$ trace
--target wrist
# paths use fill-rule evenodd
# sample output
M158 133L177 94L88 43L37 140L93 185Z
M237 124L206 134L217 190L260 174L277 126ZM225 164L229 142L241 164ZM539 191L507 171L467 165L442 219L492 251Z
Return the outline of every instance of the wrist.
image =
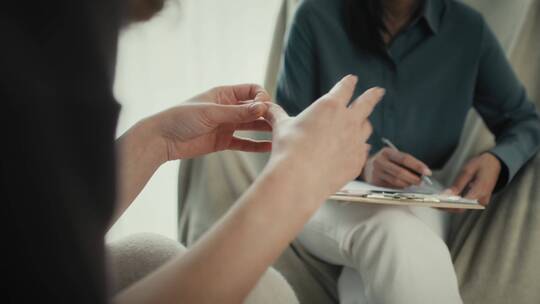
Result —
M284 155L276 157L272 157L265 167L262 174L263 180L267 180L272 181L276 185L276 189L282 189L287 192L290 197L294 197L294 200L302 205L309 210L318 208L323 201L331 194L328 183L324 183L324 178L304 161L300 160L296 160L292 157L288 157Z
M500 171L502 167L502 163L501 163L500 159L490 152L485 152L481 154L480 157L487 159L488 162L490 162L490 164L494 166Z
M496 192L503 188L508 182L509 178L509 171L507 165L495 154L491 152L486 152L484 153L488 159L495 159L493 163L496 169L497 180L496 181L494 189L494 192Z
M166 140L161 135L159 127L156 120L152 116L142 120L137 123L129 130L133 143L132 147L137 150L142 151L147 155L147 158L152 160L155 165L159 166L168 161L168 152Z

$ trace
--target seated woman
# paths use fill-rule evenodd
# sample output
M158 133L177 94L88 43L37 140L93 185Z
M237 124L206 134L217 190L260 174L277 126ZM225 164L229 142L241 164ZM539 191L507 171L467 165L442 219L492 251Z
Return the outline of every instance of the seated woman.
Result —
M351 102L357 81L355 76L346 76L298 117L291 118L278 106L271 103L268 94L258 85L227 86L212 89L179 106L144 119L129 130L114 144L118 107L112 93L111 83L118 26L126 15L120 1L66 1L32 3L10 2L0 13L0 32L6 41L0 51L3 72L0 82L5 127L2 155L3 204L8 221L8 303L108 303L104 245L104 237L108 226L123 213L162 163L228 149L258 152L271 150L271 158L263 173L222 220L195 245L146 277L116 294L112 300L117 303L240 303L269 266L279 255L328 196L360 173L367 158L369 147L366 143L372 129L367 117L385 92L381 89L373 88ZM264 130L273 132L273 142L258 142L233 136L236 130ZM323 176L312 174L315 167L337 174ZM118 164L118 192L115 186L115 164ZM336 121L329 128L324 125L329 120Z
M402 188L421 183L421 175L430 175L445 165L458 144L466 116L471 108L476 109L496 138L497 146L469 160L455 181L446 185L450 191L475 199L487 206L493 192L504 187L540 147L540 118L510 66L499 44L480 14L462 3L454 0L305 0L299 7L290 30L276 96L279 102L290 115L298 114L325 92L340 75L350 73L359 75L358 92L375 85L384 87L388 93L370 118L374 131L369 141L373 148L360 178L375 185ZM299 237L300 242L313 254L329 263L346 266L339 283L340 297L343 303L460 303L461 299L451 258L445 243L447 213L433 209L385 207L329 202L310 220ZM381 137L389 138L402 152L383 147Z

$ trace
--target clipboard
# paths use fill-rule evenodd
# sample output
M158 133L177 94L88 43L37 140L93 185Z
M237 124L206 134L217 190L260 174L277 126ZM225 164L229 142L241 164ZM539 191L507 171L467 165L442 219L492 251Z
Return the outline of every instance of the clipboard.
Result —
M404 206L414 206L457 209L468 209L481 210L486 209L476 200L467 199L457 196L453 196L438 194L434 194L416 191L412 192L407 189L395 189L378 187L359 181L354 181L349 183L339 191L330 197L330 199L344 202L363 203L380 204Z

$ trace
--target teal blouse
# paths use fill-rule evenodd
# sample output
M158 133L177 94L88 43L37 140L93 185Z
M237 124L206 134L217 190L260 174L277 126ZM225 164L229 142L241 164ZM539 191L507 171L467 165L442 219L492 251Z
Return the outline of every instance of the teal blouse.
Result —
M346 33L342 12L343 0L305 0L299 6L290 30L279 77L276 98L288 113L296 115L331 88L345 74L356 74L359 78L356 95L373 86L385 87L387 93L370 118L375 130L369 141L373 147L372 154L382 148L381 137L387 137L402 150L415 156L435 170L443 167L457 147L467 114L471 107L475 108L496 138L496 146L490 150L503 164L503 172L499 185L507 184L520 168L540 149L540 120L539 113L528 99L524 88L516 76L496 38L480 14L464 4L453 0L427 0L418 18L396 36L383 56L375 56L355 48Z

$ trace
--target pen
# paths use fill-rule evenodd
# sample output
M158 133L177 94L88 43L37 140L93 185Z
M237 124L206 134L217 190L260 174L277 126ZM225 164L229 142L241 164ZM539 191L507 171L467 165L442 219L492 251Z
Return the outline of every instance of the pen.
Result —
M400 152L399 151L399 150L391 141L386 138L382 137L381 140L383 143L384 144L393 150ZM433 183L429 177L425 175L422 175L421 177L423 181L430 185L433 185Z

